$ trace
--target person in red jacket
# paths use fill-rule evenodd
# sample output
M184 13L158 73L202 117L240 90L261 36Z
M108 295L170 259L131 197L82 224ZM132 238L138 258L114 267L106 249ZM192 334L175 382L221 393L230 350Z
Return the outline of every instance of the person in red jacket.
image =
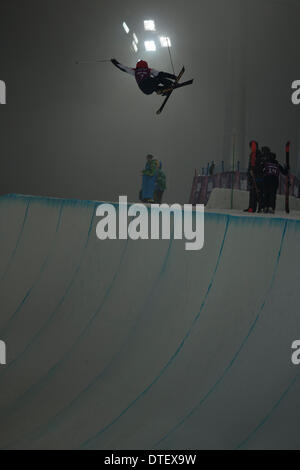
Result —
M135 77L137 83L140 89L144 94L149 95L155 92L161 95L164 89L172 87L177 77L175 75L167 73L168 72L158 71L149 67L147 62L143 60L138 61L135 68L128 67L121 64L115 59L111 59L111 62L119 69Z
M251 149L251 153L249 159L248 175L249 195L249 207L243 212L255 213L256 211L261 212L263 208L263 185L262 162L262 154L260 150L257 142L251 141L249 145Z

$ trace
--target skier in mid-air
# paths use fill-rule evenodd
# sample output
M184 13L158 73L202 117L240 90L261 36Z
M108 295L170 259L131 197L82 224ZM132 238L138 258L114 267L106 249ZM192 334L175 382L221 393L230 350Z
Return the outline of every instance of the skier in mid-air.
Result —
M172 88L175 84L177 76L162 71L158 71L149 67L147 62L143 60L138 61L135 68L128 67L121 64L115 59L111 59L111 62L119 69L135 77L137 83L139 87L144 94L149 95L155 92L158 94L163 94L164 90L168 88Z

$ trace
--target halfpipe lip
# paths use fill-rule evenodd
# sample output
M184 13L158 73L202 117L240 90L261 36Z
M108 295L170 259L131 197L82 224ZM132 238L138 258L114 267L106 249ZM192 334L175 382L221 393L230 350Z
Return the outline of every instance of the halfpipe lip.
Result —
M240 210L218 209L206 209L205 207L204 212L206 216L211 214L223 216L228 216L234 218L240 218L257 219L261 221L275 220L282 221L290 220L293 221L300 221L300 214L294 211L289 214L287 214L280 212L273 214L257 214L259 213L251 214L238 211ZM118 202L109 201L69 198L54 196L48 196L28 195L13 193L8 193L0 196L0 201L5 198L25 200L31 199L37 201L61 202L63 201L70 204L77 204L82 206L100 204L110 204L116 207L120 206ZM141 204L140 202L128 202L128 205ZM150 209L151 204L143 204ZM195 207L193 205L193 211L195 211Z

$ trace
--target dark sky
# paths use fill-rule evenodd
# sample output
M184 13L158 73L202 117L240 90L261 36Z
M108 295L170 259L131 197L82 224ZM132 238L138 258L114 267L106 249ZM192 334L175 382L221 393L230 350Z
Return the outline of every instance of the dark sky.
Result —
M137 200L146 154L150 152L162 161L167 175L168 190L165 197L168 202L187 202L194 170L200 169L213 159L218 165L223 159L228 169L232 158L232 135L237 137L237 159L245 168L248 157L248 141L254 138L262 145L269 145L283 161L285 140L291 139L293 146L292 159L293 171L299 173L300 109L291 103L291 83L300 77L299 47L300 39L299 19L300 2L290 0L167 0L163 1L111 0L0 0L0 78L7 84L7 105L0 107L1 138L0 143L1 164L0 179L1 193L17 193L116 201L124 193L132 201ZM172 43L172 53L176 71L184 64L186 68L186 79L195 78L194 85L175 92L161 117L154 114L162 99L156 95L146 96L139 91L133 78L117 70L110 64L75 65L75 60L116 58L121 62L133 67L137 59L143 57L155 68L172 72L167 49L161 49L155 53L134 53L130 48L130 41L121 26L124 20L142 41L147 35L143 30L143 19L154 19L159 33L170 35Z

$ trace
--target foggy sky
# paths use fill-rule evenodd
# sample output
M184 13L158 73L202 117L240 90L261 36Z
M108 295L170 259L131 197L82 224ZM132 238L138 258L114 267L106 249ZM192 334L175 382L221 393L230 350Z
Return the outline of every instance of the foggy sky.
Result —
M232 159L232 135L237 135L237 158L245 168L247 164L249 140L256 139L262 145L270 145L281 161L284 157L284 145L287 140L292 140L292 166L294 172L300 172L300 109L291 103L291 83L300 77L299 50L299 2L289 0L167 0L163 1L113 0L0 0L0 78L7 84L7 104L0 107L1 151L0 193L16 193L114 201L121 195L127 195L130 201L137 201L146 154L151 153L161 160L167 176L167 202L187 202L195 168L200 169L213 159L218 165L223 159L228 169ZM119 71L111 63L75 66L75 60L116 58L123 63L132 67L140 57L146 59L152 67L172 72L167 49L154 53L134 53L130 47L130 41L121 26L124 20L140 39L146 39L143 27L143 19L154 19L159 33L170 35L172 43L172 53L176 71L184 64L186 68L185 79L195 78L194 85L175 92L161 116L154 114L163 99L155 95L145 96L139 90L133 78Z

